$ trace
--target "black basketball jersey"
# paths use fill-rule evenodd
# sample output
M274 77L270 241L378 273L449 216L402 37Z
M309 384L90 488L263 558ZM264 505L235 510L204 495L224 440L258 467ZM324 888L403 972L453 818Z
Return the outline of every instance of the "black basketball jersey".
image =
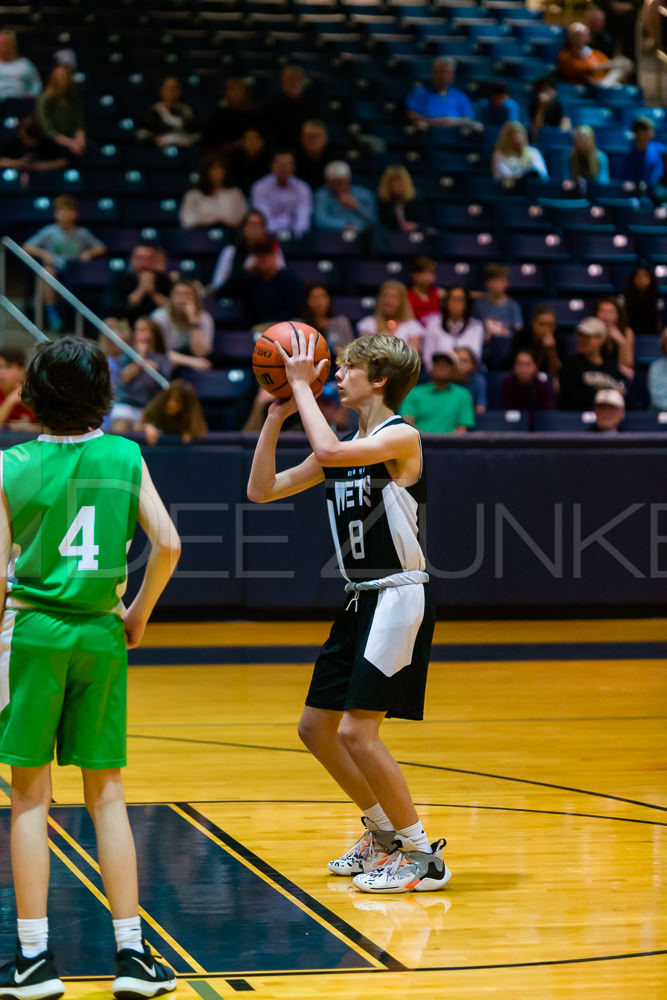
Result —
M372 580L408 570L425 570L425 560L421 544L420 524L425 513L426 493L426 479L422 456L421 478L411 487L400 487L392 478L384 463L351 468L339 467L324 467L327 506L339 567L343 575L350 581ZM371 436L387 426L405 422L402 417L394 415L372 430Z

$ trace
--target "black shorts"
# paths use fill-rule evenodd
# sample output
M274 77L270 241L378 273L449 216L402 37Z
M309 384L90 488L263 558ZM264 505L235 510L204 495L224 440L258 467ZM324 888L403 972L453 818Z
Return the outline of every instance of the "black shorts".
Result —
M435 620L429 584L416 584L403 587L361 591L357 602L353 602L337 616L327 640L316 662L305 705L315 708L338 711L353 709L383 712L389 717L419 720L423 718L425 689Z

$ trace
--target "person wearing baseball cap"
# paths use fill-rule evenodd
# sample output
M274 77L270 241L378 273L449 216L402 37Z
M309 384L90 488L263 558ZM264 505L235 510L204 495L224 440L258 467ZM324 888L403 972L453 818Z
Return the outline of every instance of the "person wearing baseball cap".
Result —
M399 408L399 413L410 423L417 427L422 433L445 434L461 434L475 427L474 409L471 395L468 389L454 382L458 366L458 357L453 349L442 349L432 355L431 382L416 385L409 393Z
M601 389L615 389L625 393L627 399L627 385L625 377L614 362L604 358L602 349L608 334L606 324L597 317L589 316L582 320L576 329L576 353L564 362L560 375L560 409L583 411L592 409L596 392Z
M594 399L594 411L597 419L591 430L601 433L617 433L625 415L625 401L622 393L617 389L601 389L596 392Z

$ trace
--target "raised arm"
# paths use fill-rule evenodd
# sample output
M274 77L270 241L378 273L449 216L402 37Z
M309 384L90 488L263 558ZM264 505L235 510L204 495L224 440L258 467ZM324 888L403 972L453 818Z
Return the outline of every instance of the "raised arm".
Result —
M306 490L325 479L322 467L314 455L310 455L300 464L276 474L275 453L280 430L285 419L297 410L295 401L291 398L281 404L277 401L271 404L257 442L247 488L248 499L253 502L264 503L290 496Z

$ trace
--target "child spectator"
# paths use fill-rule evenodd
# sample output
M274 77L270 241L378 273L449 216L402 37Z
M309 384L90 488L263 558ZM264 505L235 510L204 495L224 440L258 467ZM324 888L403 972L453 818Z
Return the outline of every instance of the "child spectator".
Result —
M160 101L154 104L144 116L137 132L137 140L145 142L150 142L159 147L170 145L188 147L196 143L199 139L198 127L191 107L181 102L182 90L180 80L174 76L166 76L160 85Z
M424 220L424 205L417 196L412 178L406 168L400 165L386 167L381 177L377 192L377 201L379 222L392 232L410 233L416 231Z
M484 335L486 341L492 337L511 338L523 325L521 309L518 303L507 295L509 284L509 269L503 264L487 264L484 271L485 293L475 301L472 315L483 323Z
M411 262L410 271L413 284L408 291L408 299L416 319L424 326L430 315L440 313L441 300L446 296L444 290L436 286L437 263L427 256L418 256Z
M174 284L167 304L153 312L150 317L160 326L165 342L169 359L174 364L200 369L209 369L211 365L206 356L212 352L214 333L214 324L212 316L204 309L200 287L195 282L179 281Z
M646 266L640 266L633 269L628 277L623 296L628 325L638 334L655 334L661 331L661 322L658 287L654 271Z
M501 83L493 83L489 91L489 97L480 103L477 116L482 125L494 127L501 126L508 121L520 121L521 115L518 103L512 98L508 85Z
M492 154L492 173L495 180L518 180L530 175L536 175L545 180L549 179L546 163L539 149L529 145L527 131L521 123L509 121L502 128Z
M407 421L417 427L422 433L445 434L464 434L475 425L472 397L468 390L455 382L458 362L456 353L451 350L442 350L434 353L429 359L429 368L431 372L431 382L417 385L409 392L398 411Z
M528 414L530 430L534 429L536 410L553 410L555 405L553 391L547 375L539 371L534 354L530 350L522 349L515 355L512 371L505 376L501 385L501 405L504 410L518 410Z
M408 298L407 288L402 282L392 280L382 283L377 295L375 315L362 318L357 325L358 335L382 333L399 337L421 353L422 339L425 329L414 317Z
M634 331L628 326L624 309L618 300L612 297L599 298L594 305L593 315L605 323L608 335L602 350L605 358L614 362L621 371L631 380L634 375Z
M300 317L302 321L318 330L325 338L334 359L341 348L354 339L354 333L349 319L343 315L334 315L329 291L324 284L315 281L306 285L304 289L304 297Z
M597 147L593 129L587 125L580 125L573 131L573 147L569 157L570 175L573 180L592 181L602 184L610 183L609 161L606 153Z
M627 180L639 185L645 185L650 191L663 179L665 168L665 156L667 148L662 142L655 140L655 129L653 121L649 117L639 116L632 125L634 136L633 146L621 164L619 175L623 180Z
M486 377L478 369L478 360L472 351L466 347L457 347L455 351L458 361L455 382L469 390L473 400L475 414L485 413L488 406L488 398Z
M213 153L201 161L198 180L184 196L179 215L181 226L186 229L202 226L222 225L234 228L238 227L247 213L248 207L245 197L239 187L233 185L226 162L223 157Z
M667 411L667 327L661 332L660 343L661 357L650 364L648 375L648 388L652 409L660 411Z
M178 435L185 444L206 436L208 429L199 400L193 387L182 379L175 379L167 389L161 390L145 408L137 430L143 430L148 444L155 445L162 434Z
M472 301L469 291L462 286L452 286L442 301L440 313L430 315L424 333L423 359L426 369L430 370L430 360L433 354L444 350L454 351L458 347L468 347L478 359L482 356L484 337L484 330L481 322L472 316Z
M120 364L120 381L110 415L113 433L124 434L132 430L141 418L144 409L150 401L160 390L160 385L139 363L134 361L127 355L123 355ZM134 328L133 347L150 367L168 379L171 372L171 363L167 355L162 331L159 325L147 317L142 317L136 321Z
M106 246L85 228L77 225L78 212L76 199L69 195L58 195L54 201L54 216L55 222L42 228L23 244L23 249L38 260L52 276L58 276L65 268L69 261L76 260L86 261L106 253ZM63 322L57 307L57 293L46 283L42 281L42 293L46 308L46 318L49 329L54 332L62 330Z
M35 415L31 409L23 403L21 396L21 387L24 379L26 359L25 353L22 349L13 347L5 347L0 352L0 426L7 427L12 430L36 428Z
M554 383L560 371L566 353L564 340L557 330L556 316L552 307L546 303L535 306L529 324L515 333L512 344L512 355L514 356L521 350L529 350L533 355L539 370L549 375Z
M53 68L48 82L42 94L37 98L36 109L37 120L44 136L63 148L71 156L79 158L86 152L86 136L83 109L83 103L73 76L71 66L59 64Z

